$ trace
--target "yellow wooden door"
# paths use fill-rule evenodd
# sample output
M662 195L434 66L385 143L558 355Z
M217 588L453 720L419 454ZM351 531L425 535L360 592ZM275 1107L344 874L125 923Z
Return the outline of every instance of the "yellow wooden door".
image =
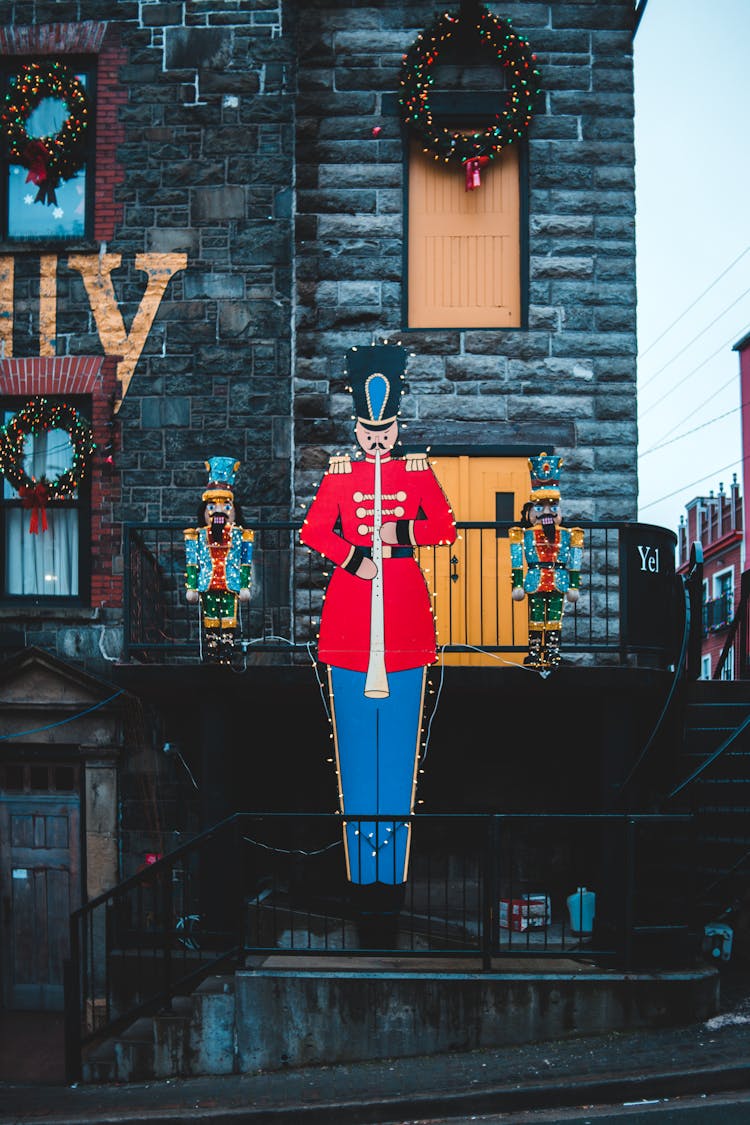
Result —
M467 192L463 168L437 162L412 141L409 168L408 239L408 327L518 327L521 323L519 152L513 145L481 171L481 187Z
M459 529L459 536L449 551L439 549L421 562L433 594L439 647L449 642L462 645L464 650L457 653L440 652L440 659L451 665L490 665L521 662L526 652L491 652L489 645L519 645L525 650L528 640L526 603L513 602L511 595L511 568L508 536L493 529ZM454 456L434 456L429 459L453 509L457 521L494 522L499 518L519 520L522 506L529 496L528 457ZM508 516L498 517L498 495L507 501Z

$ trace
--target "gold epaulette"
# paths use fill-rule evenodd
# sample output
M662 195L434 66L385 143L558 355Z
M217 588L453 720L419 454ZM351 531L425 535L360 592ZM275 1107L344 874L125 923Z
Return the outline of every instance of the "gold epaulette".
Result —
M243 541L248 541L252 542L254 539L254 531L250 529L242 529L242 537Z
M515 543L520 543L523 539L523 529L520 527L511 527L508 532L509 541Z
M335 455L330 457L329 462L328 472L332 474L344 474L352 472L351 463L351 458L347 455Z
M572 547L583 547L584 543L584 533L583 528L575 527L570 529L570 539Z
M429 469L429 462L426 453L407 453L405 457L406 464L405 467L406 471L423 471Z
M183 530L183 535L186 540L197 540L199 532L197 528L188 528Z

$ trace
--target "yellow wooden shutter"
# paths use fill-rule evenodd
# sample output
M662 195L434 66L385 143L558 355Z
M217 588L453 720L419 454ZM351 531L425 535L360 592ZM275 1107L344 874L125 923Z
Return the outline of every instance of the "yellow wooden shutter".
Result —
M412 140L409 167L408 262L408 326L412 328L465 327L520 327L521 320L519 149L511 146L481 171L481 187L466 192L463 168L437 161Z

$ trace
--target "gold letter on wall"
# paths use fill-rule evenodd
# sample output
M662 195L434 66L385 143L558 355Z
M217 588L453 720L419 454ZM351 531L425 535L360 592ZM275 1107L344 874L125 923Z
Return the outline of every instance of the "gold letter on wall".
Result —
M135 268L148 274L147 287L128 334L117 303L110 274L121 265L121 254L72 255L67 264L80 272L88 296L100 339L106 355L121 356L117 372L121 387L121 402L125 396L136 365L169 280L177 272L187 267L187 254L141 253L135 257Z
M13 353L14 265L14 259L10 256L2 255L0 259L0 346L2 358L11 358Z
M55 356L56 326L56 281L57 255L42 254L40 258L40 298L39 321L39 356Z

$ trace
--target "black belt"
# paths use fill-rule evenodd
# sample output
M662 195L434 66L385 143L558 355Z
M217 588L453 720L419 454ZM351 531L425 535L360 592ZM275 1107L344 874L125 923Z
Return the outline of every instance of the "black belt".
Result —
M414 548L406 546L394 545L384 545L390 547L390 553L389 557L394 558L414 558ZM358 546L358 549L365 557L372 558L372 548L365 546Z

